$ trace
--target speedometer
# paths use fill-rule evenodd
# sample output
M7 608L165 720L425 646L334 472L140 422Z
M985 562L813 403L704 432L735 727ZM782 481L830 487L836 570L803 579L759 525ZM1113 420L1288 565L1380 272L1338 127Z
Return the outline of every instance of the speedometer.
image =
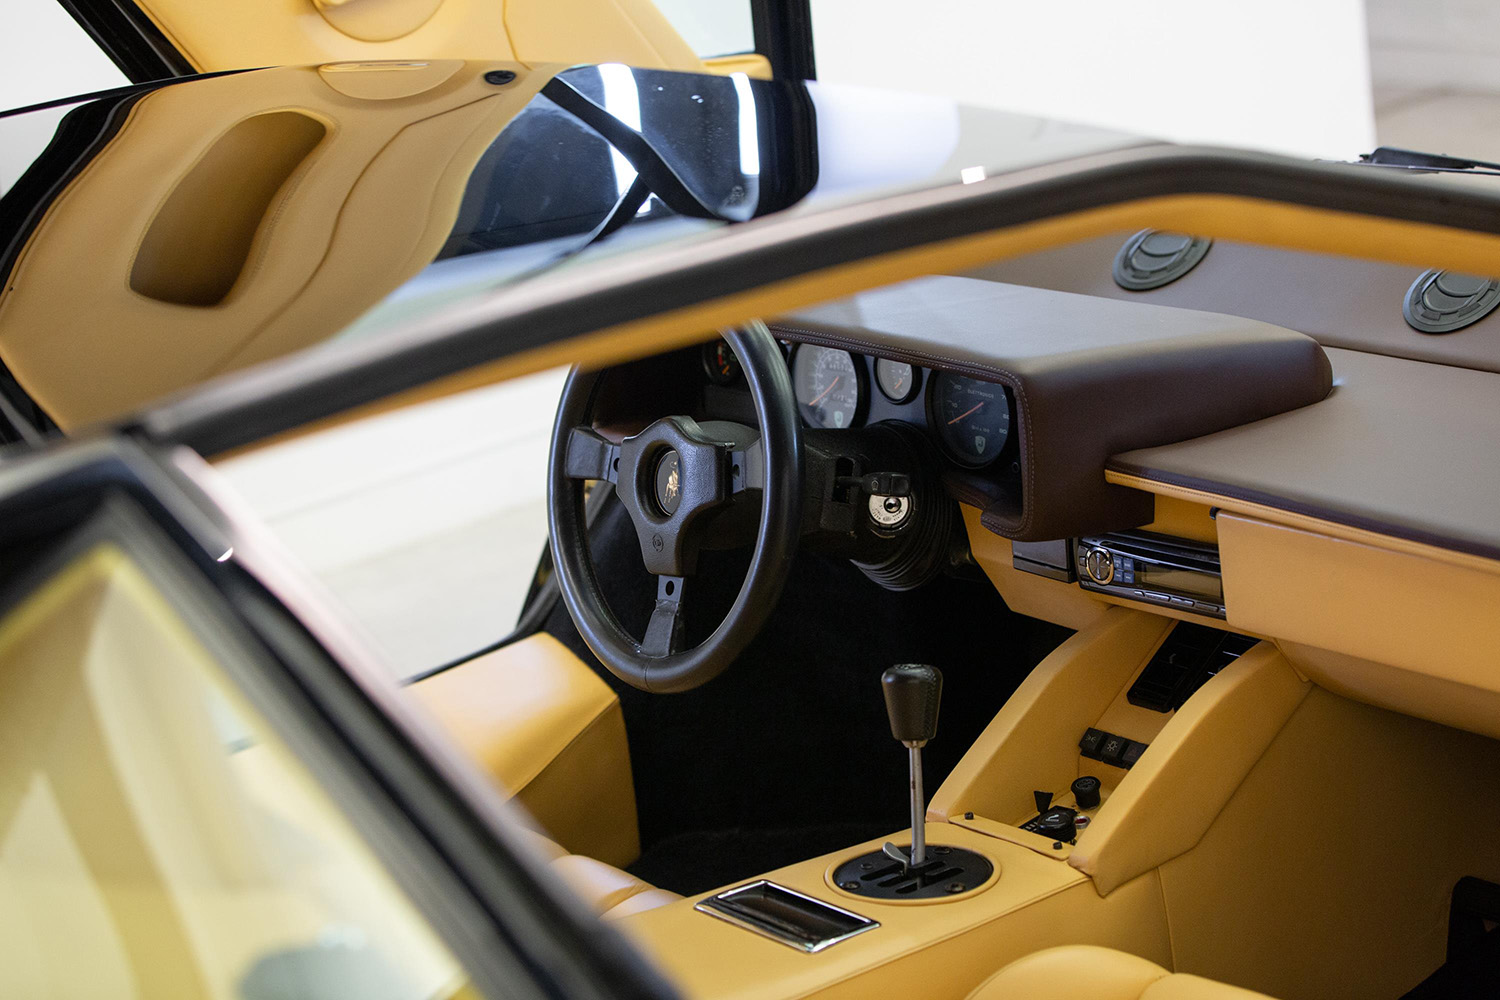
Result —
M999 457L1009 437L1011 419L1009 401L1003 386L940 371L931 380L931 417L939 438L950 457L964 466L976 468L989 464Z
M796 396L805 417L818 427L843 428L851 426L855 421L862 403L862 370L852 355L845 351L813 345L801 345L793 357L793 377Z

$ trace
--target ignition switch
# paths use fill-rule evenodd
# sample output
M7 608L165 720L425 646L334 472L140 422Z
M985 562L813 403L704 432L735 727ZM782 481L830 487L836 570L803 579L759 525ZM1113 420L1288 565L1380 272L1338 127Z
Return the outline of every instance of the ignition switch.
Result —
M900 527L908 518L911 508L911 497L873 494L869 496L868 506L870 517L875 524L885 529L894 529Z

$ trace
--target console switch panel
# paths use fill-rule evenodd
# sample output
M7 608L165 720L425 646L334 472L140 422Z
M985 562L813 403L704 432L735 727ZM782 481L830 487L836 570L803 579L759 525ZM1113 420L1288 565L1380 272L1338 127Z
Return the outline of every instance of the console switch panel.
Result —
M1085 757L1128 770L1136 763L1148 745L1140 742L1093 728L1089 728L1079 742L1080 753Z

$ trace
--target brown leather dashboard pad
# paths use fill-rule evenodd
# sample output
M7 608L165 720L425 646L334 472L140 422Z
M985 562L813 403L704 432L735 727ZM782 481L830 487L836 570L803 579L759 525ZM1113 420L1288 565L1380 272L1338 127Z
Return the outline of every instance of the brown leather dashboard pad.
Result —
M1023 287L964 277L933 276L882 288L780 318L770 324L777 336L948 370L1008 386L1016 403L1021 495L991 494L981 522L1000 535L1020 540L1046 540L1145 524L1153 518L1153 495L1104 482L1105 461L1119 452L1187 440L1321 401L1331 389L1331 366L1319 344L1305 335L1266 323L1217 314Z

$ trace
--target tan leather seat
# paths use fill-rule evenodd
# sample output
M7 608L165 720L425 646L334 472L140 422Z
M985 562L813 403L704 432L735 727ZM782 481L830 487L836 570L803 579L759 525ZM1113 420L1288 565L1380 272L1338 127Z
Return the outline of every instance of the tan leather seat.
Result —
M1007 965L970 994L969 1000L1030 1000L1066 996L1082 1000L1269 1000L1265 995L1196 976L1173 973L1145 959L1116 950L1092 946L1062 946L1034 953Z
M620 918L682 899L677 893L656 888L619 868L583 855L570 854L562 847L543 835L533 831L530 838L537 850L549 859L550 867L566 884L591 905L599 915L606 919Z
M677 894L656 888L616 867L631 864L639 855L636 808L623 716L617 696L592 670L553 637L542 632L430 677L408 688L453 740L494 778L498 786L514 797L536 825L529 838L558 876L606 918L621 917L680 899Z

